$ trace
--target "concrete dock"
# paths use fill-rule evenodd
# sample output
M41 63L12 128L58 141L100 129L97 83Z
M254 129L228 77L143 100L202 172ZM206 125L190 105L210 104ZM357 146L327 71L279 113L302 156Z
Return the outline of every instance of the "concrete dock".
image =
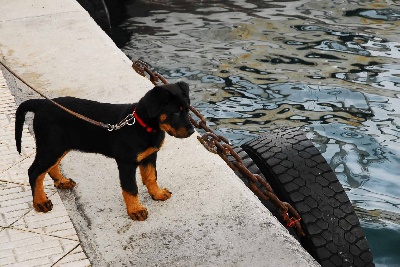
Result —
M187 139L178 140L168 136L158 156L158 183L173 192L172 198L164 202L153 201L138 180L140 200L149 212L148 220L141 222L133 221L127 216L119 184L117 167L114 160L97 154L69 153L62 163L63 174L77 181L77 186L72 190L56 190L50 177L45 178L45 191L54 204L53 210L45 215L33 210L27 171L35 155L34 140L26 125L22 141L23 153L19 156L14 145L14 113L17 106L27 98L41 98L2 68L4 79L0 74L0 125L1 129L0 156L0 266L252 266L320 266L311 257L218 156L210 153L198 142L195 135ZM0 0L0 59L31 85L50 97L71 96L112 103L136 102L153 86L148 80L135 73L131 67L132 63L75 0Z

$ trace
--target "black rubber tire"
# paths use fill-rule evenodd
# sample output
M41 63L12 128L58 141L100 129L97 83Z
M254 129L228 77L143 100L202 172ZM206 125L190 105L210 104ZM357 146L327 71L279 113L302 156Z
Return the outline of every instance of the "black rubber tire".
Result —
M234 147L233 149L240 157L244 166L251 172L260 176L264 179L265 179L264 175L261 172L258 167L245 151L240 147ZM269 201L264 200L260 200L263 205L269 210L270 210L273 215L283 224L284 223L280 215L279 216L279 211L277 207ZM246 184L244 185L248 186L248 179L239 172L237 170L236 175ZM256 187L262 191L264 190L263 186L260 184L256 184ZM229 160L233 161L236 159L232 156L228 156Z
M298 211L301 217L301 225L306 235L298 238L304 248L323 266L374 266L372 254L364 233L350 201L337 177L313 143L300 130L291 128L280 128L267 133L244 144L242 148L254 162L280 199L289 203ZM243 163L248 166L248 160ZM252 166L253 170L258 171Z
M265 180L266 180L264 176L261 172L258 167L245 151L240 147L234 147L234 150L240 157L244 166L251 172L260 176ZM261 203L279 220L281 224L285 225L285 221L284 223L282 216L280 215L278 207L276 207L271 201L265 200L261 200L260 198ZM248 186L248 179L243 175L240 172L236 171L236 175L243 181L246 186ZM300 241L298 236L295 230L296 229L288 227L287 229L291 235L292 235L297 239ZM265 190L262 185L259 183L254 185L263 192ZM236 159L232 156L228 156L229 160L233 161Z

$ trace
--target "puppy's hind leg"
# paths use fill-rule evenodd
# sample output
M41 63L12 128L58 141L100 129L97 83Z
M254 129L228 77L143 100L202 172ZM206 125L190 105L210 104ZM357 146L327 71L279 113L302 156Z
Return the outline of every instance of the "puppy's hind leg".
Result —
M43 154L39 152L42 150L38 150L34 161L30 167L28 171L30 185L32 190L33 202L33 206L36 211L41 212L47 212L51 210L53 206L51 200L48 199L46 194L44 190L44 186L43 182L46 175L52 167L53 168L57 163L57 160L59 157L48 154Z
M59 189L72 189L74 186L75 188L76 183L71 179L64 177L60 170L60 166L59 165L64 156L69 152L65 152L57 161L57 162L48 172L50 176L54 181L54 186Z

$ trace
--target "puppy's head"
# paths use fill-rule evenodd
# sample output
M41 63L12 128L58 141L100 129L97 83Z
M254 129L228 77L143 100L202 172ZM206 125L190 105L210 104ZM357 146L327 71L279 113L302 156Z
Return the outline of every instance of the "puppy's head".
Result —
M179 138L185 138L194 133L194 129L189 119L189 108L190 104L189 93L189 86L184 82L179 82L175 84L169 84L155 87L144 96L141 101L144 105L147 111L148 116L153 119L157 119L161 130L165 131L170 135Z

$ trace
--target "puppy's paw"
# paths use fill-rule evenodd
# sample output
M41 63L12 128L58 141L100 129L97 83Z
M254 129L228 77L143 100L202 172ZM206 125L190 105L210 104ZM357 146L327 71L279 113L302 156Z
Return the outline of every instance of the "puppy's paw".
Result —
M65 179L55 180L54 181L54 186L59 189L73 189L71 188L75 187L76 183L71 179L63 178Z
M41 203L37 203L33 202L33 206L36 211L39 212L43 212L45 213L52 210L53 206L51 200L47 199L48 200Z
M168 189L164 188L165 189L161 189L156 192L157 193L151 194L151 196L153 200L164 201L170 198L172 194Z
M148 216L148 212L146 208L144 207L142 207L135 211L128 212L128 214L132 220L135 220L142 221L146 220Z

